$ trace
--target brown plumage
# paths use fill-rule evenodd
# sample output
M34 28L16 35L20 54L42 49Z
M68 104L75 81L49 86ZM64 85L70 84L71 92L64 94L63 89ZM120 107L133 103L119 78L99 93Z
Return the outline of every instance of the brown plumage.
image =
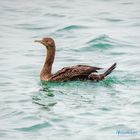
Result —
M103 68L94 67L92 66L82 65L78 65L70 67L65 67L60 70L54 74L51 73L52 69L52 65L54 61L55 55L55 43L53 39L51 38L44 38L41 40L35 40L35 42L39 42L45 46L47 50L47 54L44 65L42 69L40 74L40 78L41 80L50 81L60 81L77 80L77 79L82 80L84 79L89 80L87 79L97 81L102 80L108 75L112 72L112 70L116 68L116 63L115 63L102 74L93 74L99 72L97 71Z

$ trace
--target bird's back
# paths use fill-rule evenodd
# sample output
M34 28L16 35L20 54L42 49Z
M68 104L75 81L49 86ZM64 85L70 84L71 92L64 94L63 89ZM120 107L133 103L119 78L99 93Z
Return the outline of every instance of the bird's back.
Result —
M51 77L50 77L49 81L65 81L75 79L83 79L88 78L88 75L94 72L98 72L96 71L101 69L102 68L95 67L84 65L78 65L70 67L65 67L60 70L57 72Z

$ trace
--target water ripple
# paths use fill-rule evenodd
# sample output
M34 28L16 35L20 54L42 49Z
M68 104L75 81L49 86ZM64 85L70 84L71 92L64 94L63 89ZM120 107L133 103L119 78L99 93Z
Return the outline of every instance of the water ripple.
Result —
M69 26L56 30L59 31L68 31L77 30L89 28L88 26L76 25L69 25Z
M19 128L14 129L16 130L23 131L28 131L26 132L33 131L37 131L44 128L49 127L52 125L48 122L44 122L42 123L36 124L31 126Z

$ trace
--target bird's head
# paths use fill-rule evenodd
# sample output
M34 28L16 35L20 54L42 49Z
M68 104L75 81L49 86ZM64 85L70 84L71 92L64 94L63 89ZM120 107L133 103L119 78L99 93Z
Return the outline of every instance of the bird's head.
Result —
M35 40L35 42L38 42L42 44L48 48L50 48L55 47L55 43L53 39L49 37L46 37L41 40Z

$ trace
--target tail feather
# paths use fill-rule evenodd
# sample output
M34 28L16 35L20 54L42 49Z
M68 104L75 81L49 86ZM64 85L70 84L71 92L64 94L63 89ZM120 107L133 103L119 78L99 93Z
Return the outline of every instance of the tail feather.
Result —
M103 75L106 77L108 75L116 68L117 64L118 63L115 63L105 71Z

